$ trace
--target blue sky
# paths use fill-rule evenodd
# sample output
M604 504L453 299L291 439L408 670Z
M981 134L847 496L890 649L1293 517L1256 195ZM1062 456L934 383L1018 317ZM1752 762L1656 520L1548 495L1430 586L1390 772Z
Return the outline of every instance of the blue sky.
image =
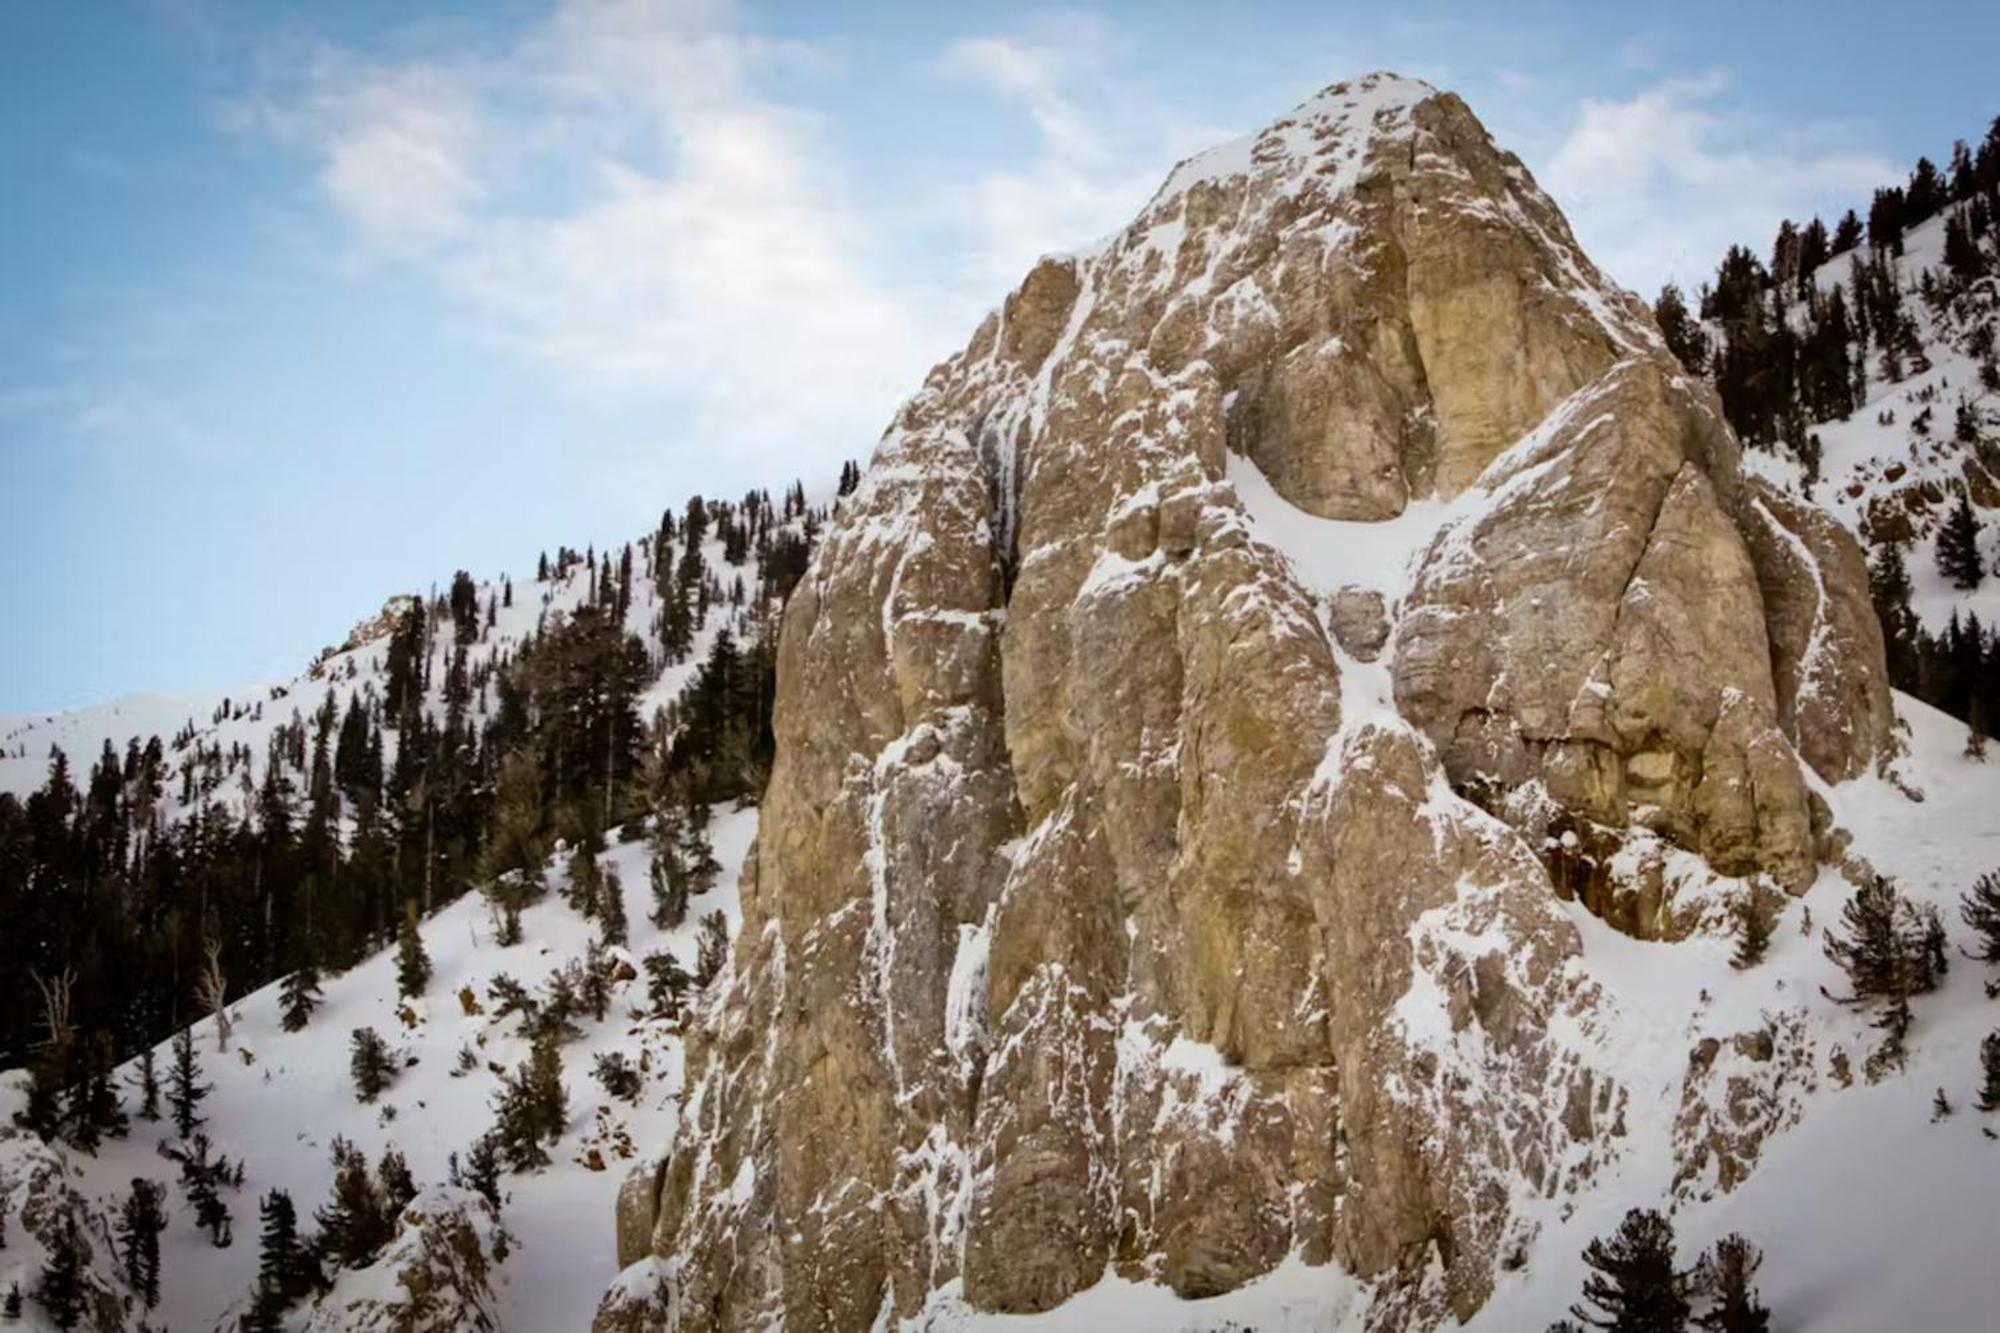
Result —
M0 711L75 705L129 691L221 687L288 674L393 593L450 577L530 569L538 549L634 536L685 495L825 478L843 457L865 457L896 402L1043 251L1082 245L1122 224L1180 155L1265 122L1335 78L1390 67L1457 90L1554 193L1599 263L1649 296L1668 274L1698 280L1730 240L1767 244L1778 217L1842 208L2000 113L1990 61L2000 42L2000 6L1682 3L1658 14L1604 4L1108 4L1092 8L643 0L317 5L278 0L26 0L0 8L0 392Z

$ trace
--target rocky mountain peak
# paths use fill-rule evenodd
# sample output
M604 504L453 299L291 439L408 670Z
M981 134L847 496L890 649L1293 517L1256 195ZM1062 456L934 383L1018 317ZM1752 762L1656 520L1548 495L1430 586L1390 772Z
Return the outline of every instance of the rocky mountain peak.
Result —
M1553 204L1455 96L1386 74L1333 86L1257 135L1182 163L1133 224L1093 252L1045 260L899 413L788 607L779 664L778 747L725 999L690 1045L691 1096L664 1165L623 1195L624 1277L599 1327L731 1328L762 1322L845 1330L949 1306L1042 1311L1116 1272L1196 1297L1234 1289L1293 1255L1370 1283L1383 1321L1422 1324L1480 1307L1504 1258L1533 1242L1510 1200L1567 1191L1618 1155L1627 1093L1597 1070L1571 897L1636 935L1684 930L1665 870L1683 860L1801 890L1836 844L1811 782L1860 772L1890 745L1883 658L1858 551L1836 525L1747 481L1711 392L1679 372L1643 307L1592 267Z
M1409 142L1413 111L1420 104L1441 96L1431 84L1379 70L1359 78L1330 85L1260 131L1206 150L1178 163L1151 202L1149 210L1197 185L1243 175L1278 181L1297 191L1309 178L1332 177L1329 192L1339 193L1341 172L1355 172L1372 154L1377 140Z

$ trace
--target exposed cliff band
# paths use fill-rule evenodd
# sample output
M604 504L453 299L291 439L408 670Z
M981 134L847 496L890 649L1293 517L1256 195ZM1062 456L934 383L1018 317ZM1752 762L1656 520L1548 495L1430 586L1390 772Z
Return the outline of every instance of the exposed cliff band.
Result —
M1258 135L1182 164L1134 224L1094 254L1045 261L901 412L788 607L779 666L778 751L728 985L690 1045L690 1096L663 1168L627 1187L620 1224L622 1278L600 1327L859 1329L948 1298L995 1310L1046 1310L1116 1268L1195 1296L1232 1289L1295 1253L1381 1283L1377 1317L1393 1324L1476 1310L1517 1235L1509 1197L1566 1190L1617 1150L1621 1099L1574 1037L1595 998L1565 962L1579 947L1549 869L1562 833L1643 830L1733 873L1803 888L1821 854L1811 786L1861 772L1890 743L1886 675L1859 554L1837 526L1748 482L1710 391L1678 373L1642 306L1597 273L1546 196L1452 94L1382 74L1331 88ZM1328 597L1261 536L1229 480L1233 450L1296 509L1367 532L1388 521L1422 526L1408 569L1355 564L1343 581L1380 592L1392 628L1379 665L1340 646Z

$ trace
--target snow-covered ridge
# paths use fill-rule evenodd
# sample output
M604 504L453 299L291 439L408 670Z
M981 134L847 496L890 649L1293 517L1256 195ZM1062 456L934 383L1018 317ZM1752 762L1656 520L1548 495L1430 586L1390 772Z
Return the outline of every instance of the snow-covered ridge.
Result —
M261 781L273 732L311 715L330 694L343 710L370 691L380 694L387 679L387 655L397 607L411 600L401 594L347 636L341 647L322 649L306 669L288 678L250 683L234 689L176 694L136 694L71 710L0 715L0 790L24 799L48 777L51 747L60 747L70 761L72 781L82 786L107 743L122 757L129 743L161 740L170 777L159 814L169 823L210 801L237 808ZM595 561L552 566L547 580L498 576L475 582L480 629L466 652L469 671L511 660L524 642L554 620L590 604L599 579L613 577L616 548L594 555ZM638 705L642 721L683 691L725 624L740 632L740 619L727 604L713 609L683 657L671 662L660 646L659 622L662 603L650 566L650 535L631 544L637 566L624 627L644 643L655 675ZM430 682L422 704L429 719L441 722L446 712L445 683L455 646L448 613L440 610L421 675ZM700 546L705 570L725 588L738 579L754 583L754 563L729 564L723 542L712 534ZM475 689L470 713L481 719L495 703L491 681ZM440 608L436 589L426 602Z
M1923 357L1897 380L1885 376L1878 356L1865 358L1865 401L1846 419L1818 423L1810 428L1821 444L1820 480L1810 486L1798 461L1773 452L1747 450L1744 466L1789 491L1807 495L1861 539L1875 545L1909 528L1905 559L1911 582L1911 606L1930 632L1940 633L1952 615L1976 614L1988 627L2000 622L2000 578L1989 578L1971 592L1954 588L1937 569L1936 544L1942 518L1959 488L1976 475L1988 479L2000 453L1968 447L1953 439L1955 411L1961 400L1969 402L1990 435L2000 430L2000 395L1981 384L1979 360L1966 349L1972 329L1941 313L1922 297L1925 274L1943 273L1944 235L1953 205L1906 233L1901 257L1890 257L1905 309L1914 321ZM1850 283L1855 254L1830 259L1813 273L1814 282L1823 293ZM1988 519L1981 555L1989 569L2000 569L2000 525ZM1992 481L1975 481L1974 503L1991 516ZM1991 303L1984 319L1995 320Z
M1148 206L1148 210L1202 182L1242 175L1281 175L1292 181L1331 173L1329 188L1335 194L1350 187L1376 136L1395 134L1406 125L1412 108L1438 93L1432 85L1383 70L1324 88L1271 126L1196 154L1178 163Z

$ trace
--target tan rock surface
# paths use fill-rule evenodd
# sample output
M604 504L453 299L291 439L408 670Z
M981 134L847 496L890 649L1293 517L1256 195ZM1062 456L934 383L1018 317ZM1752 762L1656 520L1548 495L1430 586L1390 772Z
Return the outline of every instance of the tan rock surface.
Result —
M1851 672L1778 668L1852 604L1837 554L1819 561L1832 593L1773 620L1760 576L1777 558L1708 396L1677 376L1642 307L1596 274L1546 197L1453 96L1384 75L1333 88L1259 136L1183 164L1132 227L1090 256L1046 260L900 413L787 609L779 662L778 747L734 957L689 1038L690 1090L629 1300L609 1301L599 1327L747 1328L856 1329L919 1312L947 1282L986 1310L1047 1310L1115 1269L1194 1297L1232 1289L1296 1253L1378 1283L1384 1319L1419 1324L1477 1309L1515 1235L1514 1191L1557 1192L1616 1151L1621 1092L1561 1037L1597 1000L1564 964L1579 945L1540 855L1555 816L1616 831L1640 822L1717 860L1794 883L1813 866L1813 830L1791 738L1804 717L1855 717L1842 754L1872 754L1873 705L1808 697L1862 689ZM1332 614L1353 661L1345 674L1323 611L1226 482L1229 448L1252 458L1287 501L1320 519L1388 519L1430 494L1452 502L1401 603ZM1362 650L1395 616L1389 661ZM622 1228L649 1214L621 1198Z

